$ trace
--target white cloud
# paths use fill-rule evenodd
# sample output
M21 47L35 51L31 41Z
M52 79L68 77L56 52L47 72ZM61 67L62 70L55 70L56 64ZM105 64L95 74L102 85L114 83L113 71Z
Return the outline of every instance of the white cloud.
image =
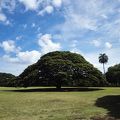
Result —
M78 27L80 29L85 29L92 30L96 30L97 28L96 21L92 19L91 19L88 17L78 15L74 13L69 16L70 17L72 21L70 22L73 22L74 26L75 24L77 28ZM68 19L69 19L69 18L68 17Z
M0 72L11 73L15 75L18 75L23 72L23 70L29 65L23 64L14 64L10 62L8 62L4 60L0 59L0 64L1 68L0 66Z
M12 23L8 20L6 20L5 25L12 25Z
M54 31L58 30L56 31L60 31L61 35L65 37L63 38L67 40L72 39L76 39L76 37L80 37L85 35L87 32L88 31L92 31L96 32L98 28L97 20L93 17L90 17L95 15L93 15L89 16L89 13L87 13L81 12L81 8L83 8L87 5L85 5L80 8L77 7L80 5L81 1L77 0L79 1L73 1L76 3L76 7L73 3L72 1L69 5L68 3L65 8L66 8L63 15L64 15L65 21L61 24L57 24L59 25L54 26L52 30ZM82 11L84 11L83 9Z
M23 3L26 8L26 10L37 10L39 6L39 0L19 0L20 3L21 1L22 5Z
M97 39L96 36L99 37L103 36L104 40L105 40L109 37L113 36L113 38L117 36L119 36L120 38L120 29L119 24L115 24L114 22L117 18L119 21L119 18L116 12L117 12L117 1L111 2L107 2L103 0L88 0L87 2L84 0L75 0L74 2L71 0L66 0L68 1L63 0L64 10L64 14L65 21L61 24L60 24L53 28L53 30L59 30L62 35L63 35L65 39L76 39L76 35L78 37L85 36L89 36L88 32L90 32L90 35L95 35L93 39ZM113 14L116 14L116 16L113 16ZM115 19L111 19L112 16ZM110 22L109 20L110 18Z
M3 56L2 59L7 62L11 63L24 64L28 65L33 63L37 62L38 58L39 60L41 56L42 55L46 53L58 50L60 50L61 47L59 43L56 43L52 41L52 36L49 34L44 34L46 35L39 34L38 36L39 38L38 43L41 48L41 51L34 50L30 51L20 51L20 47L16 47L15 42L11 40L5 41L4 41L0 44L0 48L1 47L8 53L10 54L8 54ZM9 53L11 52L15 52L15 56L10 56L13 55ZM17 40L19 37L18 35Z
M19 63L19 59L16 57L12 57L9 55L5 55L1 58L5 61L11 63Z
M35 23L32 23L32 24L33 29L36 25Z
M6 17L3 13L0 13L0 21L4 22L8 19Z
M32 64L36 62L37 62L38 58L39 60L41 56L41 53L39 51L33 50L32 51L28 51L20 52L17 53L16 56L13 57L9 55L5 55L1 58L5 61L11 63L23 64L30 65L28 64Z
M9 11L9 12L13 12L14 8L15 10L16 4L16 0L1 0L0 3L1 1L0 6L0 8L3 9L5 9Z
M76 48L72 48L74 49L70 50L70 52L79 54L83 55L83 52Z
M57 7L61 7L62 3L62 0L53 0L52 2L53 6Z
M22 35L18 36L17 35L16 40L18 40L22 39Z
M61 47L60 43L56 43L52 41L52 37L51 34L46 34L44 35L40 36L42 37L38 36L40 37L38 41L38 43L41 48L41 53L44 54L49 52L56 51L61 49Z
M101 45L101 41L99 40L92 40L90 43L96 47L100 47Z
M17 1L13 0L8 1L10 0L1 0L0 3L0 22L4 23L4 25L11 25L10 20L9 21L7 17L3 11L5 10L10 13L13 13L13 9L14 10L16 6L16 2Z
M68 12L67 15L65 15L66 20L62 27L64 27L61 29L65 30L66 29L68 31L72 30L73 31L87 30L91 30L96 31L97 27L96 22L94 19L90 19L89 17L80 15L81 14L76 14L75 12L71 11L66 11ZM69 29L69 26L71 26L71 29Z
M5 15L6 14L4 14L0 12L0 22L2 22L6 25L10 25L11 23L10 22Z
M41 53L39 51L33 50L34 51L31 51L19 52L17 55L18 58L20 59L18 60L24 63L32 63L30 64L37 62L38 58L39 60L41 56Z
M105 47L109 49L112 48L112 44L110 42L106 42L105 45Z
M20 47L16 47L15 42L12 40L8 40L6 41L2 41L4 42L0 43L0 47L4 49L4 51L8 53L13 52L19 52L21 48Z
M103 19L108 19L108 16L104 14L101 14L101 17L105 18Z
M51 6L47 6L44 10L49 14L53 12L54 10L55 9Z
M53 6L49 5L50 6L46 6L43 10L39 11L38 15L42 15L42 17L45 13L50 14L54 11L54 10Z
M37 12L39 14L37 15L42 15L42 16L46 14L44 13L51 14L54 10L54 8L60 8L62 5L62 0L19 0L19 2L23 4L25 6L26 10L33 10Z

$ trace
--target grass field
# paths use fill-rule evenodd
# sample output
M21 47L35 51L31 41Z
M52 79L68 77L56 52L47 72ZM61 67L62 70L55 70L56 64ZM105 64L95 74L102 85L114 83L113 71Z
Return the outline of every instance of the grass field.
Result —
M0 90L0 120L94 120L95 118L107 116L111 116L115 118L115 119L120 118L120 88L104 88L100 89L92 88L79 88L81 89L73 88L64 89L61 91L57 91L56 92L54 88L37 88L33 87L24 89L25 88L9 88L1 87Z

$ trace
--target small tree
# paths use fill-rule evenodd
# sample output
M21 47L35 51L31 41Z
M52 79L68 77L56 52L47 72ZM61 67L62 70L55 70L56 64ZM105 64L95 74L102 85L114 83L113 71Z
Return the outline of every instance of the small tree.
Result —
M104 53L102 54L100 54L99 57L99 63L102 63L103 65L103 72L105 76L105 65L108 61L108 56Z

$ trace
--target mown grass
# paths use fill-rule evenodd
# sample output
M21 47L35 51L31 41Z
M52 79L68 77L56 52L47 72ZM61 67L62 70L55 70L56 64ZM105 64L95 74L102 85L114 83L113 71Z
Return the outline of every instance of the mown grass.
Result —
M42 89L37 87L38 88L33 87L24 89L25 88L9 88L1 87L0 90L0 120L91 120L89 119L97 116L102 117L106 115L111 115L118 118L120 112L112 111L114 107L114 102L110 103L111 108L110 109L109 105L104 107L105 102L111 101L109 96L112 96L112 99L118 99L118 98L120 94L120 88L103 88L100 90L92 90L95 88L89 89L82 88L79 90L75 89L71 90L70 91L66 89L62 91L56 91L52 89L50 92L47 90L40 90ZM116 112L113 114L109 113L111 112ZM118 104L118 107L120 107L120 104ZM105 98L106 96L105 101L104 100L104 96ZM106 100L107 96L109 98ZM99 100L103 100L102 102ZM43 89L45 89L46 88L41 88ZM119 101L120 100L116 101L119 102ZM119 110L119 109L120 108L116 109Z

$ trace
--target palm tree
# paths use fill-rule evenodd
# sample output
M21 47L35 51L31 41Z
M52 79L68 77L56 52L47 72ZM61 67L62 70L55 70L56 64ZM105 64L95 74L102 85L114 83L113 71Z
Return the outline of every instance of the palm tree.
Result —
M99 63L102 63L103 65L103 72L105 75L105 65L108 61L108 56L104 53L102 54L100 54L99 57Z

